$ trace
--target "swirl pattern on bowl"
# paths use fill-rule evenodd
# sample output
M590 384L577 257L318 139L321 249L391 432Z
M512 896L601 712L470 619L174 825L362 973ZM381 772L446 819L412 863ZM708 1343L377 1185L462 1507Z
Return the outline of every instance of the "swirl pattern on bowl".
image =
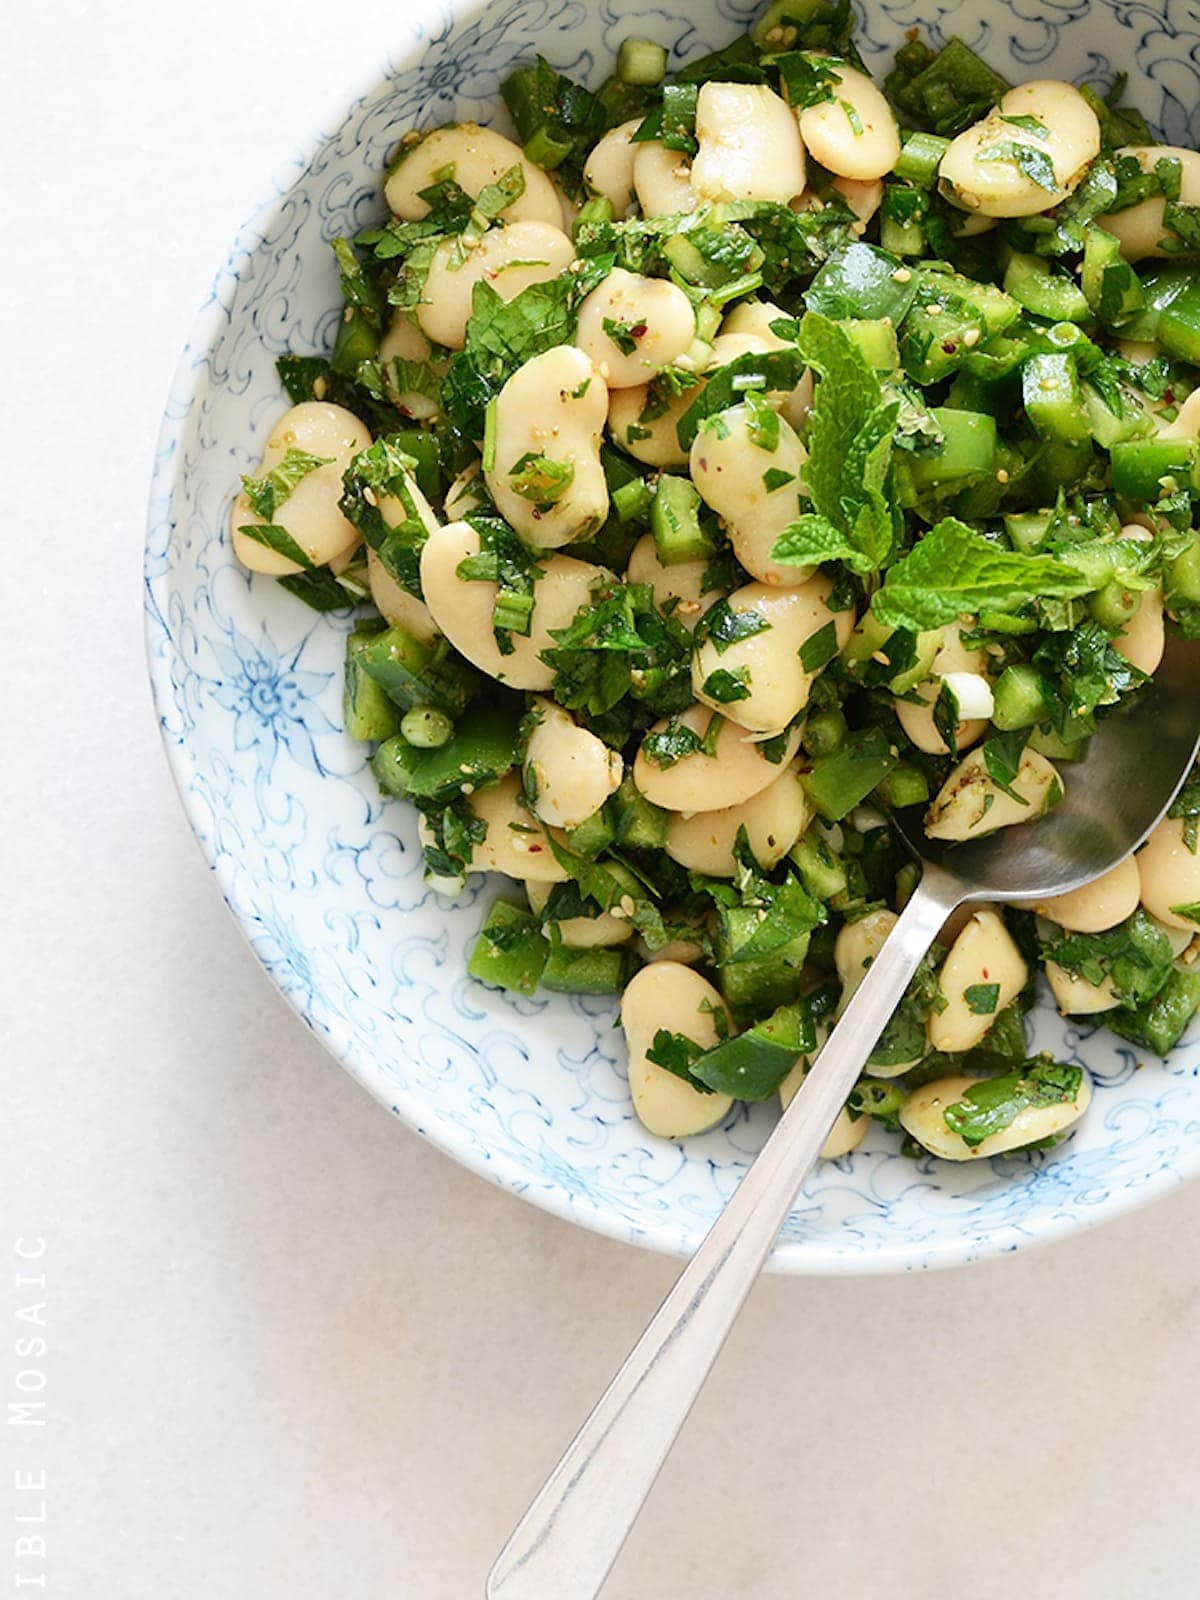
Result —
M170 392L156 459L145 558L145 619L157 715L186 810L230 908L277 987L347 1068L398 1116L469 1167L571 1220L638 1244L684 1253L694 1248L771 1126L770 1109L736 1107L722 1128L678 1147L649 1139L630 1109L612 1004L582 998L516 999L467 981L464 959L480 919L481 879L452 907L424 887L412 813L378 794L360 747L341 733L340 688L345 618L318 618L268 580L250 579L233 561L224 525L237 474L250 469L283 402L272 362L282 351L326 351L336 315L336 275L328 243L379 214L379 177L397 135L453 118L495 120L499 83L510 66L540 50L560 69L595 82L629 32L668 44L677 64L717 47L749 23L759 8L742 0L637 4L632 0L499 0L489 5L426 4L404 24L387 69L276 178L272 197L240 233L199 317ZM962 1167L901 1157L884 1135L812 1174L785 1228L771 1266L786 1271L893 1271L961 1262L1089 1225L1190 1175L1200 1163L1200 1039L1141 1069L1134 1050L1101 1031L1062 1023L1048 1007L1038 1013L1038 1043L1091 1068L1098 1090L1090 1115L1062 1148ZM1200 144L1200 12L1179 0L933 0L881 0L859 24L864 55L879 60L917 25L937 42L957 32L1014 80L1052 74L1106 85L1116 64L1131 71L1131 97L1166 140Z

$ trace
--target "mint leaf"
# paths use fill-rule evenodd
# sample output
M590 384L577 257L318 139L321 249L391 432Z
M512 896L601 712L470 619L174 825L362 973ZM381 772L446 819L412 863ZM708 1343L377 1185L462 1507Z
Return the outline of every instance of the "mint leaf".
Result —
M944 626L962 615L987 610L1011 610L1034 598L1067 598L1087 593L1091 584L1080 572L1048 555L1026 555L1002 549L954 517L944 518L906 555L891 568L870 609L885 625L919 632Z
M880 382L852 338L833 320L810 310L800 322L796 342L802 358L821 376L810 418L805 483L816 514L804 514L784 532L774 546L773 559L788 565L809 565L838 559L863 577L886 566L895 542L895 520L886 490L900 402L884 398Z

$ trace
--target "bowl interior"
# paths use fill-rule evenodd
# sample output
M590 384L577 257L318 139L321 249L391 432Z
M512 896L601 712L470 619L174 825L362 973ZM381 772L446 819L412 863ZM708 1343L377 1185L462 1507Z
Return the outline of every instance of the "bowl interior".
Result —
M461 902L447 906L424 888L412 812L380 797L358 746L340 731L344 619L320 618L268 580L250 579L233 561L224 527L237 476L256 465L265 435L286 404L272 365L281 352L324 353L331 344L338 299L329 239L354 232L381 214L380 173L399 134L454 119L498 122L498 87L509 67L539 51L564 72L598 83L621 39L632 33L668 44L676 64L722 45L751 22L760 7L737 0L658 0L652 10L628 0L501 0L489 5L421 8L388 69L296 163L236 241L188 344L167 405L153 488L145 567L150 666L162 730L189 817L233 912L274 982L350 1071L410 1125L480 1173L577 1222L652 1247L686 1253L698 1242L775 1120L773 1108L735 1109L722 1129L675 1146L646 1136L630 1109L613 1004L584 998L518 999L468 982L464 964L488 892L477 878ZM1096 1030L1063 1024L1048 1007L1038 1017L1039 1045L1086 1064L1098 1080L1095 1103L1073 1138L1057 1150L961 1167L900 1157L886 1136L873 1134L849 1159L821 1165L806 1185L771 1262L777 1270L876 1271L949 1264L1088 1224L1192 1172L1200 1160L1200 1042L1180 1047L1169 1062L1140 1065L1135 1050ZM923 26L934 44L957 32L1013 81L1054 75L1107 87L1117 69L1130 73L1129 97L1169 143L1200 143L1200 16L1195 7L1133 7L1116 0L1047 0L1029 15L1018 0L919 5L902 0L872 7L857 37L868 61L884 60L911 27Z

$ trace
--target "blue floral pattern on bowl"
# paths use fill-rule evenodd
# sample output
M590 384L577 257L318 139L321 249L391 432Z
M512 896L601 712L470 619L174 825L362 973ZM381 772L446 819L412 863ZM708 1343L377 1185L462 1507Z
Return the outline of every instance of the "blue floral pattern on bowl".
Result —
M632 1242L679 1253L693 1250L770 1128L772 1109L736 1107L722 1128L678 1146L650 1139L631 1113L612 1004L582 997L522 1000L484 989L465 978L465 956L480 920L481 879L453 906L425 889L412 812L379 796L359 746L341 732L341 671L347 619L318 617L268 580L252 579L234 563L225 529L236 476L256 463L266 434L285 404L272 364L282 351L324 352L331 343L338 292L328 241L378 216L380 175L397 136L453 118L495 120L499 82L510 66L540 50L560 69L597 82L626 34L652 37L669 46L677 63L716 48L750 23L759 7L742 1L498 0L485 6L423 4L403 23L387 70L277 181L273 196L237 238L187 346L166 407L152 490L144 570L150 671L161 729L188 815L232 912L278 988L353 1075L408 1124L474 1170L571 1220ZM902 1157L884 1135L811 1175L771 1262L786 1271L892 1271L962 1262L1089 1225L1192 1174L1200 1163L1200 1040L1180 1047L1168 1063L1147 1062L1104 1032L1061 1022L1048 1007L1038 1014L1039 1044L1087 1065L1098 1083L1094 1107L1062 1148L963 1167ZM1014 80L1051 74L1106 85L1115 66L1131 72L1131 98L1171 143L1200 144L1200 12L1177 0L883 0L860 19L863 54L879 61L918 25L936 42L957 32Z

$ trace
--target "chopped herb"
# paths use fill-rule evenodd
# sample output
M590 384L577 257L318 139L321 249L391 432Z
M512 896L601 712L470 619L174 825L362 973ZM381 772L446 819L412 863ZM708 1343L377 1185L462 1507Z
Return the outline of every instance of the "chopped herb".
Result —
M531 625L535 584L545 574L534 553L526 548L502 519L472 514L466 519L479 535L480 553L461 560L456 570L457 579L464 582L483 581L495 584L497 588L493 609L493 632L501 654L512 654L512 633L528 636Z
M838 650L836 624L832 620L819 628L804 641L798 652L801 665L805 672L812 674L819 671L837 656Z
M968 1010L975 1015L990 1015L996 1012L998 1006L1000 987L997 982L967 985L963 992Z
M243 476L241 481L248 501L255 515L270 523L279 508L310 473L331 462L332 458L324 458L295 447L289 447L281 461L258 478Z
M386 571L407 591L420 599L420 552L429 534L412 491L417 462L404 451L398 439L383 437L355 457L343 478L343 491L338 507L378 556ZM404 513L401 521L394 525L387 522L381 509L383 501L399 503Z
M646 1053L647 1060L680 1078L701 1093L713 1093L711 1089L694 1076L691 1070L692 1065L704 1052L704 1048L685 1035L664 1029L658 1029Z
M945 1108L943 1115L948 1128L959 1135L968 1146L976 1148L989 1137L1010 1127L1022 1111L1032 1107L1071 1103L1077 1098L1082 1080L1082 1070L1078 1067L1046 1060L1033 1060L1018 1070L972 1085L960 1100Z
M1016 141L1004 141L979 152L975 158L981 162L1010 162L1040 187L1049 192L1055 192L1058 188L1053 163L1048 154L1044 151Z
M985 766L991 780L999 790L1021 805L1029 805L1028 800L1017 792L1014 785L1019 772L1022 755L1030 733L1029 728L998 733L987 739L982 748Z
M836 61L826 56L815 55L802 51L790 51L771 58L771 64L778 70L788 102L796 111L833 100L839 79Z
M1045 960L1054 962L1070 974L1097 987L1109 980L1122 1001L1137 1006L1157 994L1172 973L1173 958L1168 938L1145 912L1140 909L1124 922L1105 932L1096 934L1066 933L1043 942L1042 953Z
M711 641L718 654L722 654L733 645L770 629L771 625L759 611L752 609L734 611L726 599L720 598L701 617L694 634L697 645Z
M306 571L315 570L315 564L287 530L280 526L268 523L240 525L238 531L246 537L291 561Z
M1002 115L999 120L1007 124L1018 128L1042 140L1049 139L1049 130L1046 124L1037 117L1030 115L1022 115L1014 116Z
M509 486L514 493L535 505L537 509L548 510L561 498L573 481L575 473L574 463L569 460L561 461L527 451L508 471Z
M647 326L645 322L631 323L624 320L603 317L602 322L603 330L623 355L633 355L638 347L638 340L646 334Z
M747 436L756 447L770 453L778 449L780 437L780 417L760 392L750 391L745 396L745 403L748 416Z
M961 717L958 697L948 682L943 681L939 688L933 711L934 726L944 742L951 757L956 759L958 755L957 734Z
M708 699L724 704L748 699L751 695L749 670L744 666L732 672L726 669L718 669L708 675L703 684L701 693Z
M805 360L799 351L777 350L763 353L750 352L716 369L677 424L678 441L682 449L689 450L702 424L742 401L753 391L792 390L800 380L805 370Z

